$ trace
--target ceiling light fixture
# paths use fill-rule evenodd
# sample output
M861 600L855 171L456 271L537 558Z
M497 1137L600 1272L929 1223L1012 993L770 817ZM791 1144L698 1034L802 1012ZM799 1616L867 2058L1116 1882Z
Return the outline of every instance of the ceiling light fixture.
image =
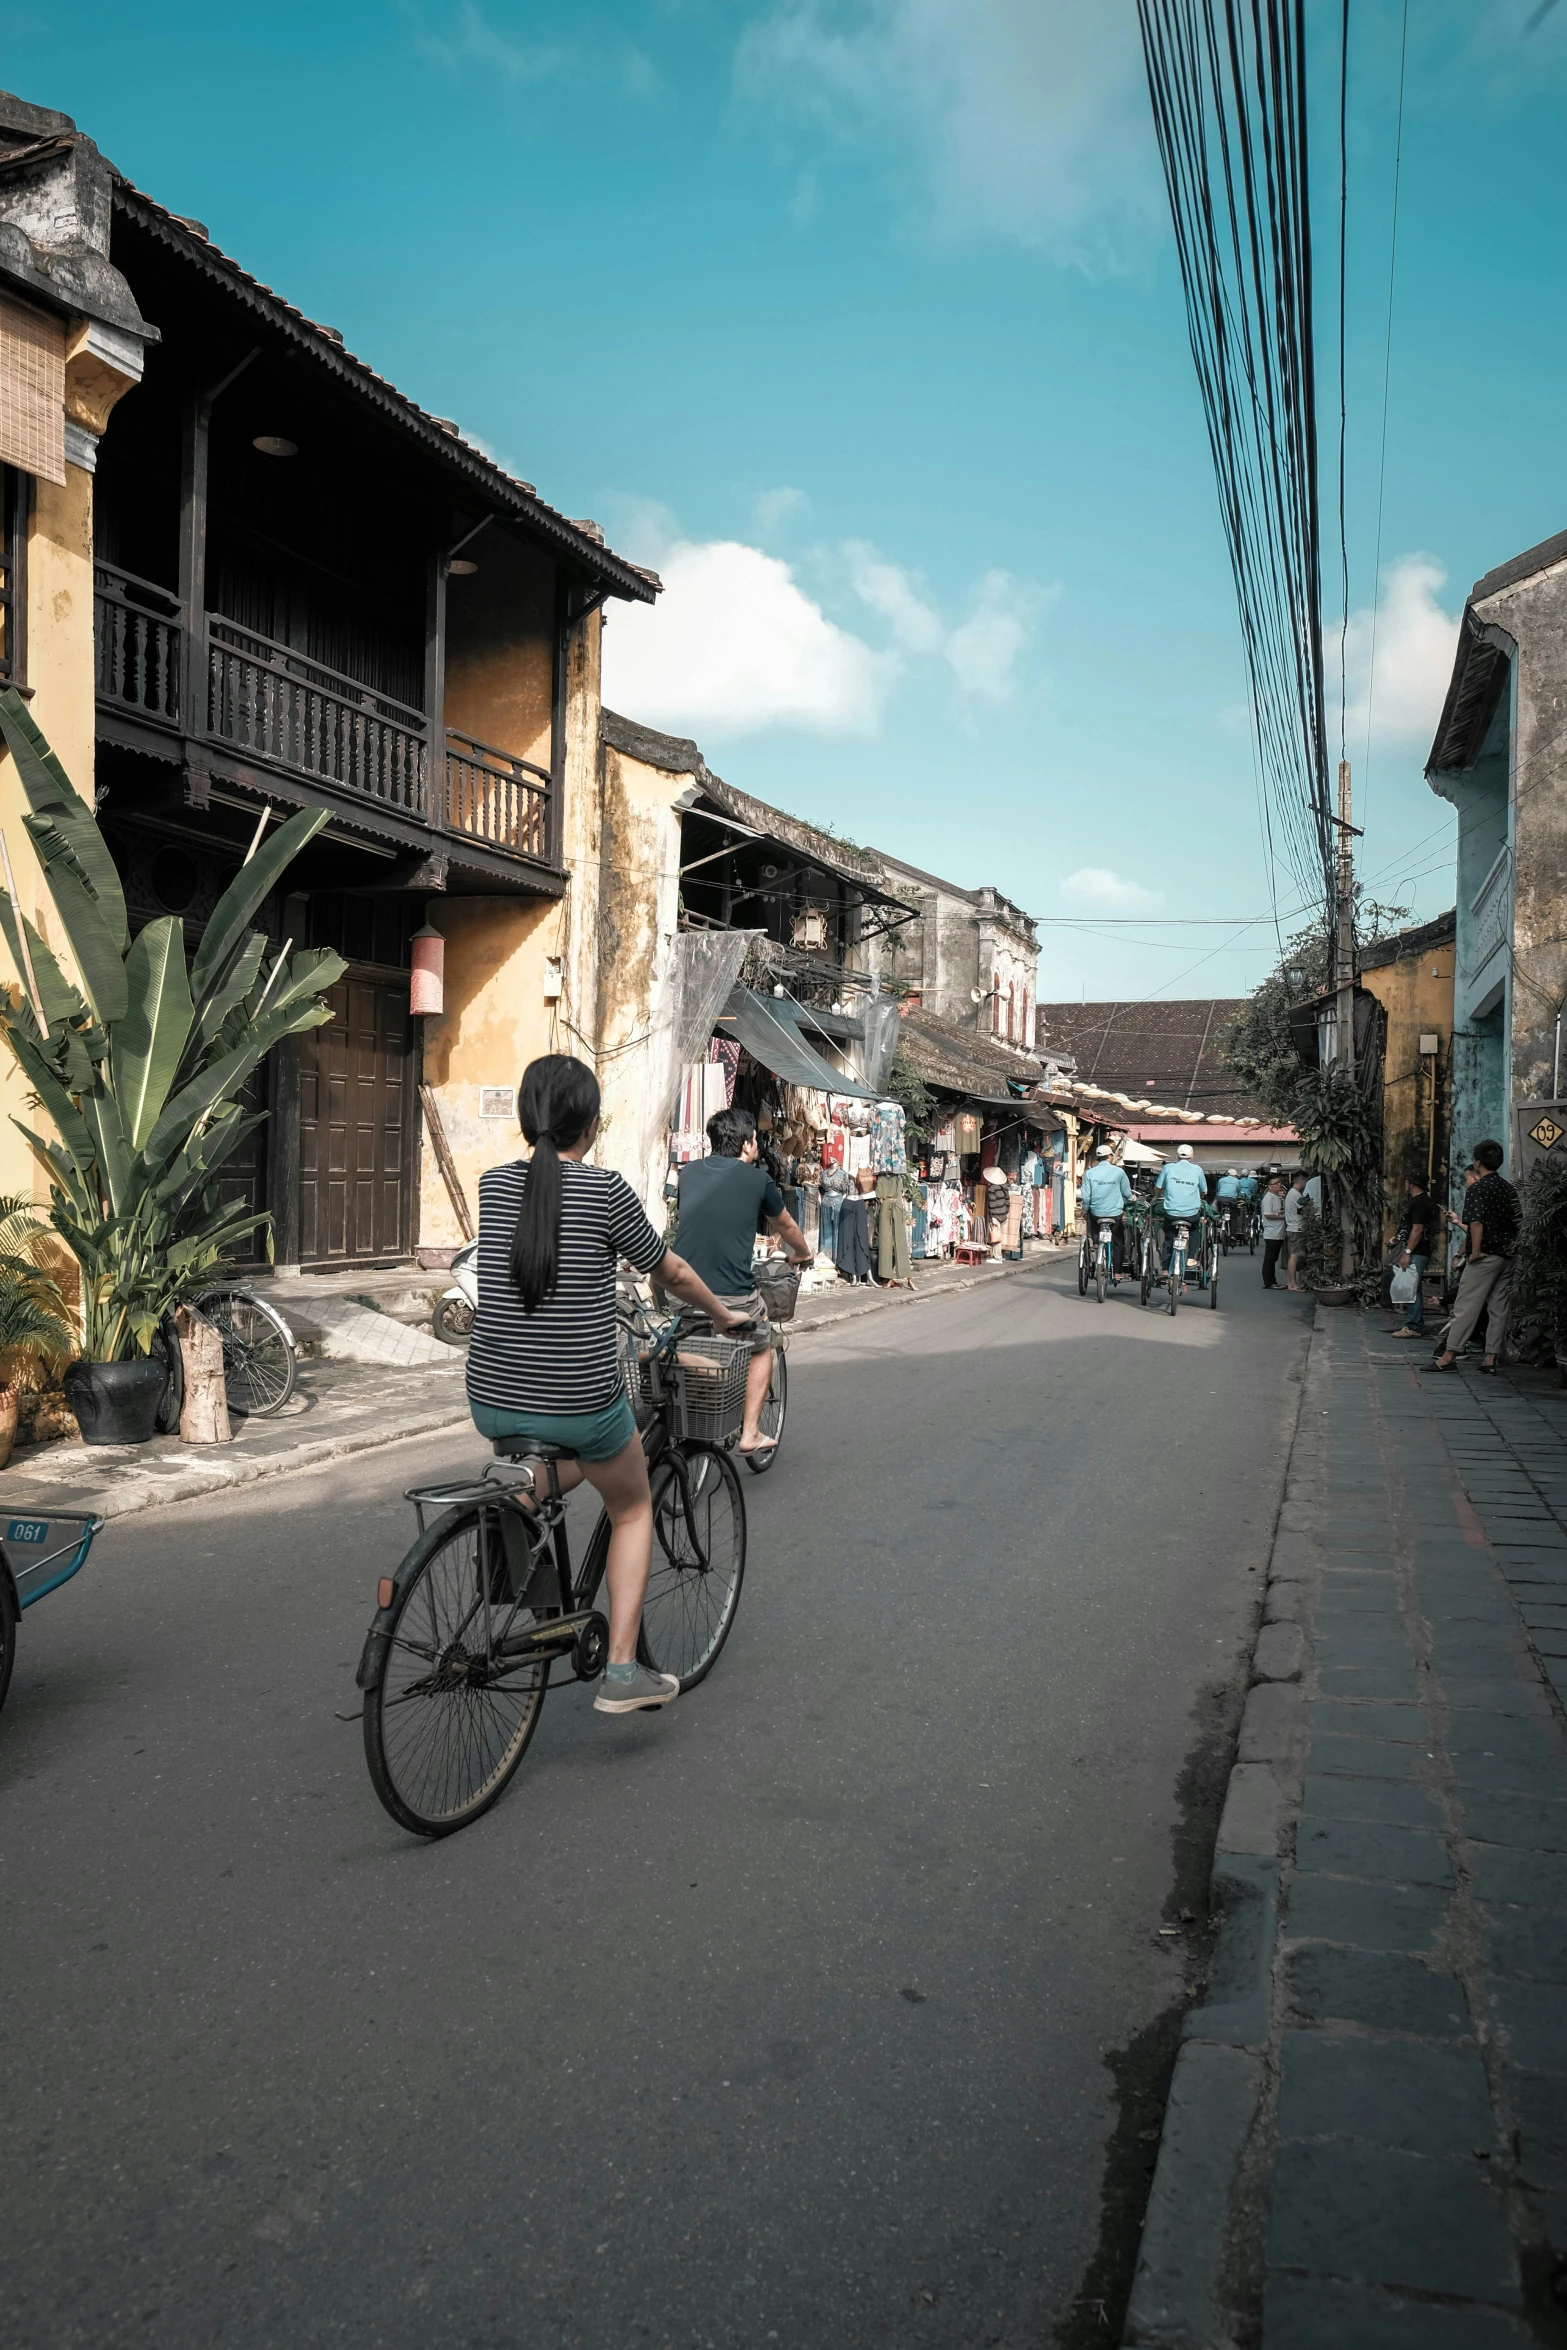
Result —
M259 434L253 438L253 447L259 452L273 458L292 458L298 454L298 443L283 436L272 434Z

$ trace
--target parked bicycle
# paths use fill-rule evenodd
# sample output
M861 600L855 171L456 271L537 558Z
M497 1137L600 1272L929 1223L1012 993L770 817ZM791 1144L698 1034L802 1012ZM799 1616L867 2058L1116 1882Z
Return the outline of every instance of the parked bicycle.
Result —
M596 1603L607 1564L610 1526L601 1511L577 1572L573 1572L557 1465L570 1451L519 1437L473 1478L409 1489L420 1536L395 1572L382 1579L358 1670L366 1760L376 1793L390 1815L413 1834L442 1837L480 1817L509 1785L535 1731L555 1663L568 1663L578 1679L598 1678L608 1655L608 1626ZM744 1576L747 1533L743 1487L730 1450L742 1423L748 1342L694 1334L677 1323L653 1331L645 1308L623 1306L619 1317L632 1392L650 1470L655 1546L637 1650L642 1664L692 1690L709 1674L734 1623Z
M297 1374L297 1351L292 1331L283 1316L253 1290L228 1283L211 1286L186 1302L218 1327L222 1340L225 1392L231 1414L259 1418L276 1415L293 1395ZM166 1365L166 1382L157 1420L159 1433L171 1433L178 1428L184 1403L184 1364L173 1313L164 1315L151 1349Z

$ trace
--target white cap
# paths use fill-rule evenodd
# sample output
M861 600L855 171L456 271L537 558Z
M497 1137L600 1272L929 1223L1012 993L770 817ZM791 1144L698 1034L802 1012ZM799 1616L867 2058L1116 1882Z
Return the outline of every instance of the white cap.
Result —
M1193 1147L1185 1142L1178 1146L1177 1156L1182 1159L1187 1160L1193 1159Z
M1107 1158L1112 1155L1112 1146L1108 1143L1102 1143L1096 1147L1096 1157Z

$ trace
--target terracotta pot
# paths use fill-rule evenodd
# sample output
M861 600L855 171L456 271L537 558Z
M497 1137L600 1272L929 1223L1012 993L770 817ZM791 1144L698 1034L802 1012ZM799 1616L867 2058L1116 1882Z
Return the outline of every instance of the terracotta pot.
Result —
M62 1384L86 1445L141 1443L152 1440L168 1377L165 1363L150 1357L140 1357L112 1364L75 1360L64 1372Z
M0 1470L7 1465L11 1456L17 1433L19 1398L15 1388L0 1388Z
M1354 1301L1358 1293L1353 1286L1332 1286L1316 1289L1315 1296L1318 1303L1334 1307L1342 1307Z

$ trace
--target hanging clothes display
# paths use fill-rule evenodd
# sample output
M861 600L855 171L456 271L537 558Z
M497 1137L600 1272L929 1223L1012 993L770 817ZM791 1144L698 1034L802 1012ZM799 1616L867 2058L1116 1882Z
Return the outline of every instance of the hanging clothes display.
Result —
M742 1048L737 1039L716 1036L711 1040L708 1059L723 1069L725 1074L725 1107L732 1106L736 1079Z
M836 1244L835 1259L839 1273L851 1281L869 1282L872 1263L868 1225L869 1199L856 1195L844 1198L841 1204Z
M957 1117L954 1122L956 1151L961 1156L977 1155L981 1146L982 1122L978 1114L966 1112Z
M869 1129L869 1163L879 1175L902 1174L906 1167L905 1144L905 1113L902 1105L894 1101L881 1101L874 1106Z
M909 1234L902 1176L895 1174L882 1174L877 1177L876 1194L878 1204L877 1273L884 1282L909 1284L911 1279Z

